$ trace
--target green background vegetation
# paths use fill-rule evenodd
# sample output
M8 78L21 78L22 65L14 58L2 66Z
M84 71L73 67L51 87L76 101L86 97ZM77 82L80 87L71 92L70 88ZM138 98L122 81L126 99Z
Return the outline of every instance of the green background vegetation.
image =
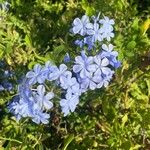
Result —
M76 49L73 43L74 37L69 36L69 30L71 26L72 22L75 17L80 17L85 13L90 16L98 14L99 12L115 20L115 37L112 42L116 47L116 49L119 53L119 59L122 63L121 68L117 69L115 76L108 88L94 91L90 91L82 96L76 111L69 116L65 117L57 109L52 111L50 122L48 125L37 125L27 119L23 120L18 123L14 120L6 108L9 101L17 91L0 93L0 149L13 150L58 150L134 150L150 150L150 1L148 0L77 0L10 0L11 6L8 12L0 11L1 20L0 21L0 59L6 61L12 70L14 70L18 76L25 74L27 70L32 68L34 64L39 63L44 64L47 60L51 60L57 64L61 63L67 51L72 56L77 56Z

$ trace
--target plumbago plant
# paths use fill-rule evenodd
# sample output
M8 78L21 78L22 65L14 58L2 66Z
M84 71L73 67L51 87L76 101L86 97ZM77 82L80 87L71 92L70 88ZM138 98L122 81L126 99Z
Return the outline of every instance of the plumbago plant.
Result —
M75 18L73 22L71 30L71 34L77 37L75 43L78 47L80 51L78 55L74 59L70 58L69 54L66 55L63 63L58 66L49 61L45 63L45 65L36 64L33 69L28 72L18 87L18 92L11 102L8 107L10 112L11 112L15 115L17 120L27 117L37 124L48 124L50 116L50 112L53 107L61 107L61 111L63 112L64 116L67 116L70 112L74 112L78 104L83 93L87 92L90 90L101 89L99 88L107 87L109 83L113 77L116 68L117 68L122 64L117 60L118 52L114 50L114 46L111 44L111 40L114 36L113 26L115 21L105 16L101 18L99 13L98 16L93 16L90 18L86 15L82 16L82 18Z
M12 0L3 4L1 8L5 10L1 12L0 23L0 91L0 149L17 149L22 150L37 149L41 150L58 149L96 150L99 149L106 150L110 149L119 150L125 150L150 149L150 109L149 105L150 93L150 67L149 50L150 44L149 33L149 15L148 0L141 3L136 0L124 1L112 0L100 0L94 1L90 0L81 0L77 1L73 0L61 1L46 0L40 1L39 0L29 1ZM55 80L54 72L50 69L49 73L45 71L48 76L42 74L45 68L56 68L60 70L60 65L63 61L62 69L66 64L68 74L64 73ZM101 64L108 60L110 64L98 66L95 60L96 56L101 56ZM80 57L85 62L90 58L94 59L87 66L80 62L75 59ZM110 80L106 80L108 76L106 68L108 68L115 72ZM95 14L99 9L105 16L86 17ZM113 20L106 24L101 20L108 20L107 16L115 19L115 25ZM95 80L96 72L101 72L101 78ZM70 34L68 30L72 21L72 18L76 18L71 27ZM119 54L115 61L114 52L117 50ZM87 15L78 19L75 17L85 13ZM76 95L74 101L79 102L76 106L71 98ZM74 89L78 92L69 92L74 91L73 85L79 86L79 88ZM10 112L14 113L18 121L15 118ZM118 58L121 62L121 67L117 69L120 65ZM103 31L107 24L108 29ZM24 75L21 81L17 80ZM107 56L103 56L103 54L107 52ZM68 117L62 117L64 113ZM47 60L51 61L45 64ZM111 44L115 44L114 48ZM0 0L1 3L5 0ZM115 50L109 51L113 48ZM91 78L89 73L91 71ZM78 67L73 66L78 65Z

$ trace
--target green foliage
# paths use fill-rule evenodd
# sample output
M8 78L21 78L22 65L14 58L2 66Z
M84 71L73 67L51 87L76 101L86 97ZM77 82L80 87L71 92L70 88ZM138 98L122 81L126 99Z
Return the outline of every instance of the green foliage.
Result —
M59 112L59 110L53 110L49 125L37 125L27 119L20 122L18 122L11 116L6 107L14 93L4 93L0 95L0 149L8 149L28 150L32 149L47 150L54 150L58 149L69 150L100 150L127 150L150 149L150 105L149 103L150 97L150 26L149 15L150 5L148 0L142 3L140 1L132 0L129 1L125 0L69 0L65 1L61 0L57 1L51 0L11 0L11 6L8 12L0 11L1 20L0 21L0 59L5 59L13 70L14 69L18 75L25 74L27 68L31 69L35 63L43 63L50 60L57 64L63 61L64 55L68 52L74 57L77 52L76 48L73 44L74 39L69 34L69 30L72 22L75 17L80 16L85 13L91 16L100 12L105 15L109 16L115 20L115 38L113 42L119 54L119 58L122 63L121 68L117 70L113 80L108 88L94 91L90 91L81 97L80 103L75 112L65 118Z

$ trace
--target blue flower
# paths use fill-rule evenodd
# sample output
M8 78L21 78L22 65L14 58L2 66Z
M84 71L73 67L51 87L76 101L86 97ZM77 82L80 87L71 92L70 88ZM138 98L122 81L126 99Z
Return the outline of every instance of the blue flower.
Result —
M42 84L40 83L44 83L45 79L45 77L46 76L42 75L42 69L41 65L37 64L36 64L33 69L33 71L29 71L26 75L26 78L30 79L29 80L29 84L32 85L38 82L38 83Z
M22 98L20 98L18 102L15 102L15 106L14 104L12 108L15 115L18 115L22 117L31 117L33 112L32 111L33 99L32 98L30 99L31 101L26 100Z
M37 92L36 93L34 89L34 92L31 91L31 87L29 85L28 80L23 80L23 83L20 85L19 90L19 94L9 106L9 111L13 113L16 117L18 121L19 120L23 117L28 117L32 119L32 121L33 121L38 124L40 123L47 124L48 122L49 117L50 117L48 113L42 112L53 107L53 103L48 100L52 99L54 96L55 95L51 92L50 92L45 95L45 88L43 85L39 85L37 88Z
M93 57L92 56L88 57L87 57L83 52L81 56L77 56L75 59L75 65L73 67L73 71L76 73L80 73L81 78L82 78L88 75L90 70L92 72L96 71L95 70L93 63Z
M79 102L79 96L75 95L72 95L72 93L68 93L67 92L66 97L65 99L61 99L60 104L62 111L64 114L64 116L66 116L71 112L69 111L74 112L76 107Z
M109 41L112 40L110 39L114 37L113 28L112 24L113 26L114 24L114 20L112 19L107 18L109 17L104 17L104 19L101 19L99 22L102 24L101 31L103 38L106 38L108 42Z
M99 24L98 23L94 23L93 28L88 29L87 32L88 35L92 36L92 41L94 42L98 41L102 41L103 39L102 33L103 33L101 29L100 27L99 29Z
M49 74L49 78L48 78L50 81L57 80L62 76L64 75L64 74L67 70L67 66L65 64L61 64L58 69L57 67L56 67L53 72Z
M20 106L18 102L15 101L11 102L8 106L8 108L9 112L13 113L15 116L17 121L19 121L20 120L22 116L19 114L20 108Z
M34 109L32 117L32 121L36 123L37 124L43 123L44 124L48 124L49 123L48 119L50 118L50 115L47 113L42 112L40 108L39 110L39 106L36 104L34 104L33 111Z
M109 62L109 61L106 57L102 58L100 55L96 55L94 58L94 61L96 65L94 66L96 66L96 70L94 74L96 75L100 75L101 77L101 74L107 74L105 75L109 74L110 70L111 71L109 67L108 68Z
M106 16L104 16L104 19L100 19L99 22L100 23L104 25L111 26L115 24L115 23L113 19L110 19Z
M60 86L64 89L66 90L67 89L74 85L76 82L76 78L74 77L72 77L72 73L69 71L67 72L62 76L60 78Z
M72 86L67 89L67 93L72 93L72 95L76 95L80 96L82 93L82 91L80 87L80 85L76 80L76 83L72 85Z
M116 57L117 55L118 57L118 52L114 51L113 50L114 46L111 44L108 45L108 46L105 44L103 44L102 47L102 49L106 51L107 52L105 56L109 56L108 57L112 56L112 55Z
M92 36L88 36L84 38L84 44L87 44L88 46L88 50L90 50L94 47L94 43L92 39Z
M54 93L52 92L50 92L45 95L45 87L43 85L39 85L37 88L37 93L34 93L34 97L40 109L41 108L43 111L44 109L48 110L52 108L53 107L53 103L50 101L48 101L54 97Z
M93 81L97 84L96 87L97 88L102 88L102 87L104 83L103 79L101 75L96 75L93 77Z
M110 72L106 75L95 75L93 78L93 80L97 85L96 89L97 88L102 88L102 86L107 87L110 81L111 80L114 73L114 71L108 71Z
M82 16L81 20L78 18L76 18L73 22L73 26L72 30L74 34L79 34L83 36L86 34L86 27L89 23L89 17L85 15L83 16Z
M114 45L110 44L108 46L105 44L103 44L102 47L103 51L104 50L101 54L102 57L107 57L111 65L116 68L120 67L121 63L115 58L118 56L118 52L114 51L113 50L113 46Z
M54 72L54 71L58 68L54 65L49 61L48 60L45 64L45 65L41 70L41 74L40 72L41 76L42 76L46 79L48 79L50 73Z
M18 93L21 99L22 98L28 100L30 96L31 98L32 95L32 91L31 91L29 83L27 79L24 79L20 85L18 87Z
M96 85L97 86L95 82L93 80L93 73L89 73L88 76L84 77L85 78L80 78L80 84L82 92L86 92L88 89L88 87L91 91L92 90L96 89Z

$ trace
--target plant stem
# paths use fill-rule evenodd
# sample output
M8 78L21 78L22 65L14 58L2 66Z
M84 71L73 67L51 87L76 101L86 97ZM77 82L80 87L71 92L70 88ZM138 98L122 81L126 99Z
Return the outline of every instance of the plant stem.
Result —
M1 140L7 140L12 142L16 142L22 144L22 142L15 139L6 138L2 137L0 137Z

